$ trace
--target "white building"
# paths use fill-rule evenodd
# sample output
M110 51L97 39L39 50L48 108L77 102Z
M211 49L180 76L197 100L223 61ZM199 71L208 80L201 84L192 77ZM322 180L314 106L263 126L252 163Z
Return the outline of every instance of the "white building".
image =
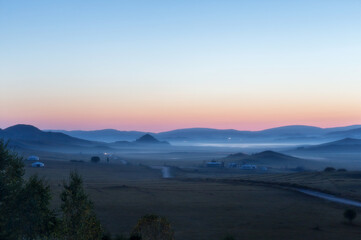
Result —
M31 155L33 156L29 156L27 159L27 160L32 161L39 161L39 157L37 156Z
M30 165L33 167L44 167L45 166L44 163L40 162L35 162Z

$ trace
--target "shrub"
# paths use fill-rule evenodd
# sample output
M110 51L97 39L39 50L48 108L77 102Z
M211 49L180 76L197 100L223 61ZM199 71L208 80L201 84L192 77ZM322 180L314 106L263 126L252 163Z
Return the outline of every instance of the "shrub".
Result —
M91 157L91 162L96 163L100 162L100 157L96 156L92 156L94 157Z
M166 218L155 215L146 215L141 218L138 222L132 233L132 235L131 239L134 240L140 239L143 240L174 240L174 233L172 229L170 224Z
M345 218L349 220L350 223L352 223L352 221L356 218L357 214L355 210L351 209L346 209L348 210L345 210L343 215L344 215Z
M332 172L336 171L336 169L332 167L326 167L324 170L324 172Z

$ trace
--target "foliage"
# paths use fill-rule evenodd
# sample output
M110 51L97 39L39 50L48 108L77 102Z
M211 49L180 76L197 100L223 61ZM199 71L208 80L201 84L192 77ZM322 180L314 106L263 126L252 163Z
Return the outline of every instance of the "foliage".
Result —
M21 232L21 236L23 236L23 239L32 239L43 238L51 236L55 231L57 220L55 212L49 209L50 202L51 198L51 194L49 185L45 183L44 179L39 179L36 175L30 177L19 196L19 200L18 204L20 212L21 226L20 225Z
M91 162L96 163L100 162L100 157L96 156L92 156L91 158Z
M166 218L155 215L146 215L139 219L139 220L137 224L132 233L133 239L131 236L131 239L153 240L174 240L174 233L169 222L168 222ZM139 236L141 238L135 238L135 236Z
M43 239L49 237L54 232L56 224L56 217L54 212L49 210L49 206L51 198L50 188L43 179L40 179L36 176L31 176L26 182L23 178L24 172L24 166L22 158L9 150L4 142L0 139L0 228L0 239L6 239L10 240L14 239Z
M88 195L84 192L82 178L75 172L70 173L70 180L68 184L64 182L64 189L61 195L62 204L61 205L61 209L63 214L61 224L61 233L62 239L67 240L86 240L90 239L95 240L102 238L102 229L100 224L94 212L93 207L93 203L89 199Z
M336 171L336 169L332 167L326 167L324 170L324 172L332 172Z
M346 209L348 210L345 210L343 215L344 215L345 218L349 220L350 223L356 218L357 214L355 210L351 209Z
M19 225L19 221L22 221L19 217L20 212L17 206L19 196L22 190L23 185L24 165L21 157L16 154L12 152L7 148L7 143L0 139L0 208L0 239L16 239L20 231L15 227Z

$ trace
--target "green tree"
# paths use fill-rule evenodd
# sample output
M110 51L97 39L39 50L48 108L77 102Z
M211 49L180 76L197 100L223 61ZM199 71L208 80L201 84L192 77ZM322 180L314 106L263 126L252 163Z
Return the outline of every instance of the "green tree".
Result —
M20 231L19 231L18 227L21 220L19 214L21 214L17 205L20 192L21 193L23 184L24 166L22 159L15 153L9 150L4 140L0 139L0 207L0 239L9 239L7 240L17 239Z
M24 168L23 159L13 152L8 149L7 144L0 140L0 228L0 239L14 240L17 239L24 239L29 240L49 237L54 230L56 222L56 217L53 211L48 210L51 197L49 186L44 181L36 176L30 177L28 181L24 181Z
M49 206L51 198L51 194L49 185L42 179L40 179L35 175L30 177L23 188L22 192L19 194L18 203L18 207L20 211L19 217L21 221L18 222L22 225L19 226L20 232L22 239L36 239L40 238L43 239L51 236L55 231L57 220L56 215L54 211L50 210Z
M352 221L356 218L357 214L355 210L351 209L346 209L348 210L345 210L343 215L344 215L345 218L349 220L350 223L352 223Z
M62 204L61 205L62 214L61 235L61 239L68 240L97 240L102 238L102 229L100 224L96 217L93 209L93 205L88 196L85 192L83 188L83 183L82 178L75 172L70 173L70 179L69 183L64 182L64 189L61 195Z
M152 240L174 240L174 233L169 222L168 222L166 218L155 215L146 215L139 219L139 220L137 224L132 233L133 239Z

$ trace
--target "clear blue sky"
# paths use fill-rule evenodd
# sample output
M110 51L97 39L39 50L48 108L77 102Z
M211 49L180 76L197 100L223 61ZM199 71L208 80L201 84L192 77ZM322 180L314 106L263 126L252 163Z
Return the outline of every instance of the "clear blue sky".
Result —
M46 128L85 129L108 128L149 130L153 131L195 126L244 129L257 129L288 124L306 124L322 126L345 125L360 122L361 56L361 0L273 1L82 1L34 1L0 0L0 80L3 86L0 90L0 128L23 122Z

